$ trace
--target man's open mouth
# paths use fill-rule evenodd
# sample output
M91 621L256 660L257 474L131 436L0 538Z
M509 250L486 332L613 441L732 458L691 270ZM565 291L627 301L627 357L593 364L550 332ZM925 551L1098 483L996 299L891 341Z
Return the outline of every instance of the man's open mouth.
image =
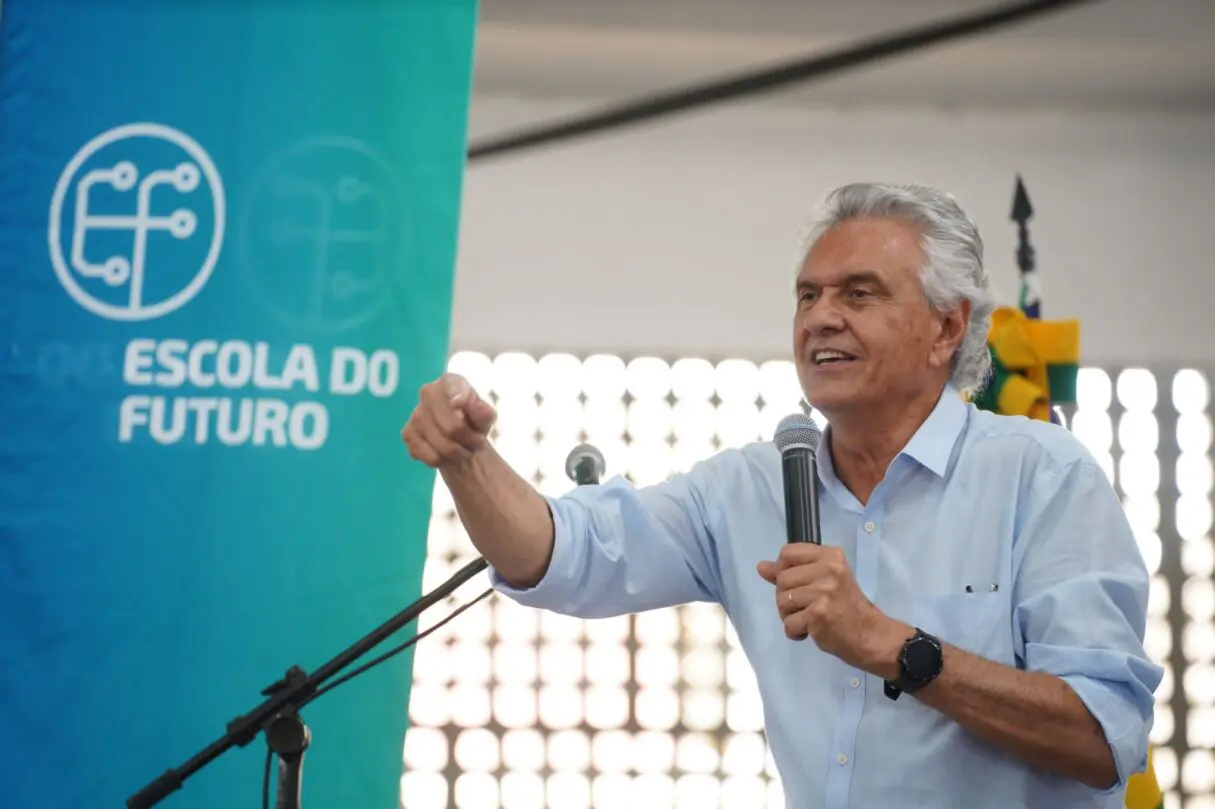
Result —
M813 351L812 360L814 364L819 366L837 364L852 361L856 359L854 356L837 350L827 349Z

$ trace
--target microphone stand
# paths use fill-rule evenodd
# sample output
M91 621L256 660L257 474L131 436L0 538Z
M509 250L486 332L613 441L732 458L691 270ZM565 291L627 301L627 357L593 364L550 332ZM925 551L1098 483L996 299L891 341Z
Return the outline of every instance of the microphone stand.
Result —
M298 809L301 805L303 759L312 735L296 709L282 712L270 721L264 731L269 750L278 757L276 801L275 809Z
M264 733L269 751L278 758L276 809L301 809L302 770L305 754L311 740L311 732L299 714L303 707L325 691L321 686L355 661L420 616L425 610L444 599L467 581L488 568L488 562L481 556L462 568L439 587L414 602L310 674L293 664L282 677L259 692L267 698L251 711L229 722L223 735L179 766L168 770L127 799L127 809L150 809L181 788L186 780L232 747L248 745L260 733ZM569 454L566 465L567 474L578 485L597 484L604 469L603 455L590 444L581 444ZM349 677L388 658L383 656Z
M312 736L298 711L317 693L321 685L393 634L414 620L429 607L447 597L465 582L489 566L484 558L478 558L464 567L438 588L419 599L310 674L298 666L290 666L284 677L260 691L267 699L251 711L229 722L223 735L180 766L168 770L127 800L127 809L149 809L183 786L184 781L232 747L245 747L261 732L265 732L268 747L280 758L278 781L280 790L277 801L277 809L299 809L299 795L304 754Z

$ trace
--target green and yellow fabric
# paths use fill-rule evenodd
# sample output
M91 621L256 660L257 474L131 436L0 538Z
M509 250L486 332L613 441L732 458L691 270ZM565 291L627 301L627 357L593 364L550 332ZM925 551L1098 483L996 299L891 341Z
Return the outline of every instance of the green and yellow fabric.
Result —
M1053 421L1053 406L1075 403L1079 355L1079 322L1074 320L1048 321L1028 318L1020 309L1002 306L994 312L988 342L993 364L993 374L987 386L975 398L975 404L980 408L1007 415L1019 415L1047 421Z

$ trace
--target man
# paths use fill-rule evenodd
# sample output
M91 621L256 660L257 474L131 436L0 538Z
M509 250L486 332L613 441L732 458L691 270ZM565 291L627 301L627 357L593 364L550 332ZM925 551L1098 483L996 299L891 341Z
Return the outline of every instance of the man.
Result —
M826 219L814 230L797 277L793 353L806 399L828 418L818 462L823 544L786 544L779 454L768 442L725 451L660 485L637 489L620 479L545 499L510 469L485 439L496 414L462 379L449 375L427 386L402 434L412 456L440 470L472 540L489 562L495 587L521 603L581 617L611 616L700 600L722 603L758 676L770 742L791 807L1030 807L1120 807L1127 776L1143 768L1160 670L1143 652L1149 577L1115 493L1097 463L1067 431L1053 425L978 411L961 395L981 384L989 368L986 340L993 303L977 230L949 196L927 188L858 184L831 193Z

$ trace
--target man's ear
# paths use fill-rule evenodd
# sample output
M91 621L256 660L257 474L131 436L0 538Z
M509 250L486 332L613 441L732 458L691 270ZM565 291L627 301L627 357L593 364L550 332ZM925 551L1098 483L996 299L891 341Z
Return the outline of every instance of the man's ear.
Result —
M950 361L965 336L970 324L971 302L963 299L958 305L948 310L937 313L939 328L933 347L933 355L939 365L947 365Z

